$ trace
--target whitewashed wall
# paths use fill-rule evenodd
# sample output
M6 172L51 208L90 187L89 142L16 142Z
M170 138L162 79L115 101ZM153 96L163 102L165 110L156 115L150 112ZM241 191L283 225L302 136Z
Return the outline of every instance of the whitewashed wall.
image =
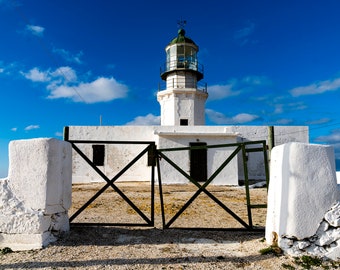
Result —
M70 127L69 138L71 140L90 140L113 141L154 141L157 139L153 134L153 127L151 126L140 127L136 126L87 126L79 127ZM147 146L147 144L143 145L113 144L105 146L105 166L99 166L103 173L111 179L122 169L140 152ZM73 183L94 182L102 181L102 179L78 154L73 151ZM147 166L147 156L144 156L129 170L120 177L119 181L150 181L150 167ZM92 161L92 144L77 144L78 149L79 147Z
M205 103L207 98L207 94L194 88L178 88L174 89L166 90L158 92L157 98L161 106L161 126L170 125L172 126L180 124L180 119L188 119L188 125L191 126L205 125L205 116L204 111Z
M309 143L309 130L307 126L274 126L274 132L275 138L274 145L279 145L290 142L296 142ZM239 142L250 141L266 140L268 145L269 130L267 126L229 126L225 128L226 132L231 133L236 133L239 137ZM249 158L247 163L249 176L250 179L261 180L265 178L264 171L263 153L249 153ZM240 179L244 180L244 175L243 164L240 155L239 157L239 167L238 171Z
M155 142L158 148L179 147L188 147L189 143L198 141L205 142L209 145L216 144L225 144L237 141L241 142L243 141L268 140L268 126L69 126L69 140L81 140L140 141L151 141ZM106 147L105 166L99 167L110 179L134 157L137 151L141 151L141 146L112 145ZM275 144L278 145L287 142L309 142L308 127L302 126L278 126L274 128L275 134ZM101 179L94 170L80 158L78 154L73 154L73 182L76 183L82 182L101 181ZM143 157L134 167L123 175L119 181L148 181L150 178L150 167L147 167L147 158ZM265 179L263 153L250 153L248 163L249 179ZM227 182L227 184L237 184L238 179L244 179L242 161L239 154L238 161L229 165L227 170L222 172L227 179L236 178ZM208 150L208 175L212 173L224 157L223 150L214 151ZM78 145L91 159L92 157L92 145ZM178 158L188 171L189 161L187 153ZM167 178L170 183L178 176L169 174ZM224 181L216 179L215 184L220 184Z

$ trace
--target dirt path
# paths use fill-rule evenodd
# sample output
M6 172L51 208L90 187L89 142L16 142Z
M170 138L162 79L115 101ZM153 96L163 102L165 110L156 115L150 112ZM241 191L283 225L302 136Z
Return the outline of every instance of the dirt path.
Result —
M267 246L264 240L264 232L236 231L225 231L226 228L242 228L243 226L220 207L205 194L200 194L197 198L172 225L170 229L163 230L159 195L158 190L155 194L155 227L73 227L68 235L42 250L16 252L0 256L0 269L151 269L283 269L283 263L293 265L291 258L283 256L262 255L258 252ZM115 192L110 188L101 195L82 213L72 223L83 222L113 223L125 222L145 223L125 201ZM166 222L178 211L195 192L198 188L188 185L172 185L163 187L164 202ZM244 220L248 222L245 204L245 193L243 188L211 186L208 190ZM117 185L124 194L149 217L151 205L149 185L130 183L118 183ZM79 208L105 184L73 185L73 204L69 214L74 213ZM266 203L266 189L253 189L251 192L252 204ZM253 209L253 223L258 228L264 227L265 221L265 209ZM194 228L203 227L215 228L215 230L177 229L175 227L190 227Z

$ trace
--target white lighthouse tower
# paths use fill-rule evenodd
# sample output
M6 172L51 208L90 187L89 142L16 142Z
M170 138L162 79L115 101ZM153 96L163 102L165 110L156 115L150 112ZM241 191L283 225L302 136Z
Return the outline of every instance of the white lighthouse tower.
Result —
M161 125L166 126L176 126L180 125L185 126L194 126L205 125L205 103L208 96L206 85L201 83L200 80L203 79L203 66L199 64L197 57L198 47L191 39L185 36L185 31L182 27L178 32L178 36L171 41L165 49L166 53L166 62L161 69L161 77L166 83L166 89L158 92L157 96L161 109Z

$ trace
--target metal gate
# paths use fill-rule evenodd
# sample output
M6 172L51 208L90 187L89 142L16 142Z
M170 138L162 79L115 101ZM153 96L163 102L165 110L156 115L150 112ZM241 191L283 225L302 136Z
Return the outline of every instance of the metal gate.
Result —
M266 204L251 204L249 185L248 167L247 165L248 153L253 152L262 152L263 156L267 188L269 183L269 170L267 156L267 150L266 141L250 141L252 142L235 143L231 144L209 145L198 145L187 147L178 148L158 149L157 152L158 159L157 160L157 167L161 208L163 228L168 229L181 215L201 193L204 193L219 206L236 220L247 230L253 230L257 229L253 226L252 217L252 209L257 208L267 208ZM205 188L207 187L225 167L229 164L232 159L236 157L239 152L241 152L245 181L246 204L247 210L248 221L243 220L220 200ZM166 152L181 151L205 150L213 148L229 148L233 147L235 149L212 175L202 183L202 179L193 177L180 168L177 164L166 155ZM159 159L161 158L167 162L176 170L196 186L198 190L194 194L183 206L178 212L167 221L165 219L165 215L163 194L162 185L160 164ZM233 230L235 228L224 228ZM195 228L186 228L189 229L197 229Z
M154 201L155 169L154 155L155 153L155 143L151 141L110 141L88 140L70 140L69 137L68 127L65 127L64 136L64 140L70 142L72 147L87 163L106 183L102 188L71 216L69 220L71 225L84 226L154 226ZM131 208L146 222L144 223L84 223L80 222L76 223L72 223L76 217L80 214L106 190L109 188L110 186L124 201L128 203ZM113 178L109 178L100 170L96 164L96 160L91 161L91 160L76 144L92 144L90 145L107 144L132 145L145 145L145 148L140 152L116 174ZM144 155L148 155L148 164L150 168L151 179L150 180L151 189L150 200L150 213L147 215L139 208L125 195L123 191L119 189L115 182L118 179ZM98 150L93 149L94 151Z
M242 225L247 230L255 230L252 220L252 209L257 208L266 208L266 204L251 204L247 162L247 155L251 152L262 152L263 154L267 188L269 183L269 170L268 166L266 141L256 141L230 144L210 145L201 144L188 147L163 149L156 149L155 142L149 141L108 141L86 140L70 140L68 134L68 127L65 127L64 140L70 142L72 147L87 163L106 183L103 187L70 217L71 225L86 226L154 226L155 190L155 167L157 167L157 174L158 178L162 224L164 229L169 229L176 220L202 192L205 194L213 201ZM236 158L238 153L241 153L243 164L245 183L246 203L248 220L245 221L241 218L220 200L210 192L206 188L229 163L232 159ZM73 223L74 219L79 215L110 186L120 197L125 200L146 223ZM166 155L166 152L172 151L193 151L202 150L206 151L212 148L227 148L233 147L235 149L209 178L202 182L202 178L197 179L187 173ZM114 177L110 179L100 170L96 164L102 162L100 159L92 161L76 144L89 144L94 145L98 144L145 145L145 148L139 153L117 173ZM164 160L197 187L197 191L194 194L183 206L178 212L167 221L165 219L164 201L161 174L160 159ZM150 186L151 190L150 195L150 213L146 214L133 203L117 186L115 182L144 155L148 155L148 164L150 167ZM102 151L100 148L92 150L96 151ZM234 229L232 228L222 228L225 229Z

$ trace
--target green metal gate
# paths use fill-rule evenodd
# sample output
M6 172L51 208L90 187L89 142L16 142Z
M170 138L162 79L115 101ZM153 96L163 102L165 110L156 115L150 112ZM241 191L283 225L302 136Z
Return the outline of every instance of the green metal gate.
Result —
M155 143L151 141L110 141L88 140L69 140L69 134L68 127L65 127L64 134L64 140L70 142L72 147L87 163L106 183L102 188L71 216L69 220L71 225L84 226L154 226L154 207L155 187L154 189L155 181L155 162L154 164ZM126 201L130 206L146 223L89 223L73 222L75 218L79 215L106 190L109 188L110 187ZM112 178L108 178L88 156L77 146L79 144L89 144L93 145L100 144L108 144L131 145L145 145L145 148L139 153L122 169ZM114 182L118 179L144 155L148 155L148 162L150 166L150 170L151 178L150 183L151 187L150 202L150 212L148 216L131 201L118 187Z
M269 183L269 170L267 156L267 150L266 141L250 141L252 142L235 143L231 144L209 145L194 146L177 148L157 149L157 167L160 197L163 229L168 229L177 219L190 205L202 192L204 193L212 200L229 214L243 226L247 230L255 230L252 220L252 209L257 208L267 208L266 204L251 204L249 185L249 181L247 161L247 155L251 152L262 152L264 164L267 187ZM206 189L222 170L230 163L232 159L236 158L238 153L241 153L242 158L245 181L246 202L248 221L243 220L220 200ZM172 160L166 155L167 152L180 151L189 151L203 149L210 149L212 148L235 148L235 150L231 153L214 173L202 184L182 169ZM166 222L165 217L164 202L161 176L160 159L164 160L197 187L197 191L195 193L171 219ZM225 228L228 229L235 229L233 228Z
M70 217L71 225L84 226L154 226L155 192L155 168L157 167L162 225L164 229L169 229L177 219L201 193L205 194L226 212L232 216L237 221L247 230L255 230L252 219L252 209L257 208L267 208L266 204L252 204L249 189L249 182L247 160L248 153L255 152L262 152L264 164L267 187L269 183L269 172L266 141L255 141L229 144L209 145L201 144L188 147L161 149L156 148L155 142L149 141L109 141L87 140L70 140L68 134L68 127L65 127L64 140L70 142L72 147L106 183L102 188ZM245 182L246 203L248 220L246 222L214 195L206 189L208 186L233 159L240 153L242 159ZM105 191L110 187L126 201L146 223L76 223L72 221L80 214ZM122 169L113 178L109 178L97 167L96 162L101 163L103 160L91 161L77 145L79 144L110 144L145 145L145 148L139 153ZM232 152L216 170L205 182L201 179L197 180L182 169L172 160L166 154L167 152L182 151L209 150L213 148L235 148ZM151 188L150 199L150 213L146 214L133 203L117 186L114 182L119 178L144 155L148 155L148 164L150 167L151 180L150 181ZM178 212L167 221L165 219L164 198L163 194L160 159L165 161L198 188L194 194L183 206ZM103 151L99 148L92 150L97 151ZM222 228L225 229L237 229L235 228ZM187 228L191 230L196 228Z

